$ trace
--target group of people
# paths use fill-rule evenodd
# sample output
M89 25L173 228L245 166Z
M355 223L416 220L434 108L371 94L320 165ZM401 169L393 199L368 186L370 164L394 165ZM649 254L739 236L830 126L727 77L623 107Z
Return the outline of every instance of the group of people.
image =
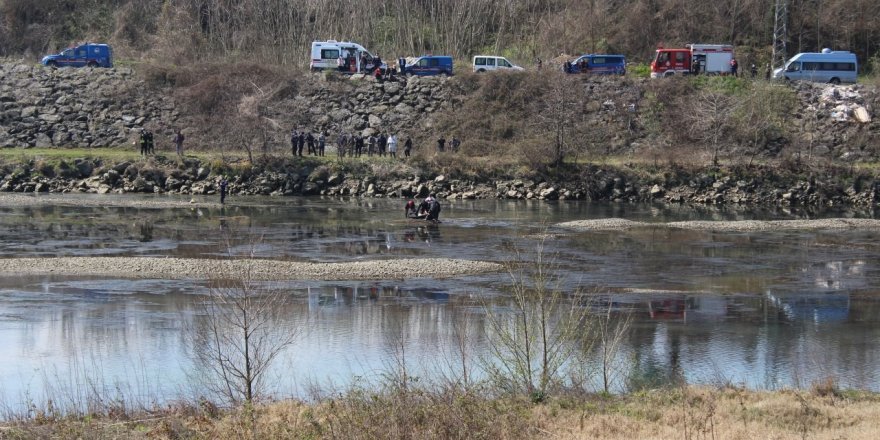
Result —
M154 134L150 131L145 128L142 128L140 134L140 154L144 156L151 155L155 154L155 149Z
M144 156L153 155L155 154L155 140L153 132L143 127L140 132L139 145L140 143L140 154ZM185 137L180 129L176 129L173 139L176 149L177 156L183 156L183 144Z
M367 73L375 75L377 79L381 79L386 75L391 75L390 68L383 71L381 58L378 54L370 60L365 52L360 55L360 61L359 66L356 53L351 50L342 50L337 59L337 68L340 72L359 73Z
M387 155L393 158L398 158L397 153L402 149L404 159L410 157L413 149L413 141L411 137L407 137L401 144L399 136L395 134L382 133L368 136L341 132L336 140L337 154L341 157L349 156L354 157L361 157L364 153L368 156L377 155L383 157ZM303 130L293 129L290 136L291 150L292 156L304 156L305 154L319 156L324 156L328 137L323 133L314 134ZM457 139L453 139L453 144L457 150L458 143Z
M459 150L461 142L457 137L453 136L450 142L450 148L452 152L457 153ZM446 146L447 141L445 137L441 135L441 137L437 141L437 148L438 152L445 152Z
M415 219L435 222L439 222L439 216L441 209L440 204L435 195L432 193L427 197L417 206L414 200L409 200L405 206L405 215L407 219Z
M294 130L291 133L290 139L291 145L291 152L293 156L303 156L305 148L309 155L321 156L325 155L326 138L324 133L320 133L316 136L310 132Z

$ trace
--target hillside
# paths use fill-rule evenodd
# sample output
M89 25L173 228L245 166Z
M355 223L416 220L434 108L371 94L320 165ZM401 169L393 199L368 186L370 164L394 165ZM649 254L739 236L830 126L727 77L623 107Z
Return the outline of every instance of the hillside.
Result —
M564 53L621 53L636 61L645 62L659 43L668 46L693 42L737 44L742 66L766 64L773 41L774 2L759 0L708 3L697 0L617 0L608 2L563 0L427 0L412 2L365 0L354 2L299 0L274 1L250 0L3 0L0 4L0 56L35 58L83 40L111 42L121 57L179 65L207 62L259 61L263 63L301 67L306 65L308 44L314 40L333 39L357 41L388 58L425 53L445 53L464 60L477 53L504 54L527 66L539 57L546 60ZM880 3L870 0L839 0L825 1L789 0L788 41L789 54L828 47L856 52L866 73L875 68L880 38Z
M462 157L483 157L498 163L544 170L562 163L624 156L627 160L708 165L713 159L734 164L805 158L851 162L876 160L880 124L876 118L863 124L853 117L854 108L864 107L870 116L878 106L879 95L875 87L772 83L761 80L726 78L675 79L658 81L631 78L570 76L557 72L528 72L517 74L464 74L449 78L415 78L381 82L360 75L312 74L249 64L173 67L150 65L136 69L51 69L18 64L0 65L0 145L8 147L97 147L133 145L142 126L155 132L160 147L169 145L174 129L183 128L189 149L266 154L288 154L291 129L327 134L332 151L339 133L364 135L394 132L414 140L416 154L433 155L438 136L460 138Z

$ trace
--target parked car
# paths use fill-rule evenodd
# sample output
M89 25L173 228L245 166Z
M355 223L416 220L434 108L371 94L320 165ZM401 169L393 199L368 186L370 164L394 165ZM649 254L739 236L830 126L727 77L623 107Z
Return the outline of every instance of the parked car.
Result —
M512 63L504 57L494 56L478 55L473 58L473 72L485 72L499 70L504 70L521 71L525 69Z
M565 72L572 73L608 74L623 75L626 73L626 60L624 55L606 55L586 54L579 57L570 63L570 68Z
M415 58L407 58L406 65L402 73L406 75L426 76L441 75L453 75L453 61L451 56L444 56L427 55Z
M82 45L67 49L60 53L43 57L41 64L45 66L56 67L102 67L109 68L113 66L113 52L111 47L106 44L101 44L87 43Z

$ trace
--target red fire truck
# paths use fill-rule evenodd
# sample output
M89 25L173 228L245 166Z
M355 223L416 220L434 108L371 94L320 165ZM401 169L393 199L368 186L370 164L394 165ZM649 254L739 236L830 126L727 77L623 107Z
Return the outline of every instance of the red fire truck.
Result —
M658 48L651 64L651 77L656 78L686 74L698 74L703 73L712 75L727 74L731 72L731 61L734 57L733 46L720 44L688 44L684 49L674 49Z

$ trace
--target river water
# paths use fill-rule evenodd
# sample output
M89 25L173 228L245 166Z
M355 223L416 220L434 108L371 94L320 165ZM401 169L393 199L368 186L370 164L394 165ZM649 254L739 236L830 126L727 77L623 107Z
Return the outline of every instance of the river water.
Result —
M812 386L829 378L842 386L880 391L880 247L876 231L701 232L649 227L623 231L570 232L553 226L569 220L617 217L648 222L675 221L810 218L853 214L722 210L662 205L594 204L585 202L445 201L440 226L415 225L404 220L399 200L296 198L240 198L224 208L135 208L128 202L152 199L141 196L81 196L79 206L21 206L0 208L0 249L4 258L43 256L174 256L213 259L230 254L300 261L333 262L412 257L442 257L502 261L532 249L541 234L564 290L584 289L592 293L597 303L633 320L621 344L612 385L617 391L635 383L659 383L675 379L704 384L731 383L759 389ZM202 281L44 275L0 277L0 399L9 407L48 399L76 401L97 390L158 402L199 393L191 389L203 368L192 357L187 333L201 319L206 285ZM406 280L272 282L293 298L284 323L299 334L294 344L281 355L266 390L275 397L302 396L315 384L345 386L361 380L379 379L402 360L414 375L428 379L455 372L462 352L472 359L487 351L485 303L504 304L508 274L489 274L433 280L414 274Z

